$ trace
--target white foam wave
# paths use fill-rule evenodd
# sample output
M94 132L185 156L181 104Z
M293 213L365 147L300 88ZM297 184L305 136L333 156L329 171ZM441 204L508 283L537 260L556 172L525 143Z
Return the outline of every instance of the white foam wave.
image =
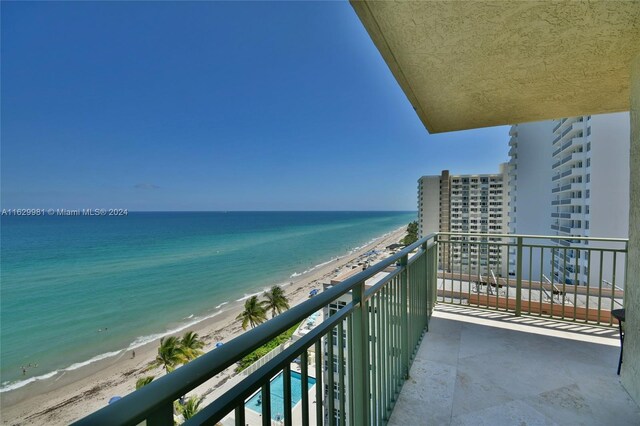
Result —
M55 371L16 382L5 382L0 385L0 393L14 390L39 380L45 380L60 374L64 374L68 371L72 371L102 360L122 354L124 352L135 349L166 336L178 333L202 321L213 317L221 313L220 308L230 302L223 302L215 307L216 311L212 314L204 317L195 317L194 320L162 333L157 333L136 338L127 348L98 355L86 361L75 363L64 369ZM292 278L300 276L340 259L340 256L314 266L301 273L296 272L290 276ZM379 237L375 238L363 245L352 249L348 252L351 254L393 233L390 232ZM251 297L261 295L264 291L251 294L246 294L241 298L236 300L239 302L246 300ZM282 286L290 285L291 282L278 284ZM194 319L193 313L185 319Z
M294 272L289 278L293 278L304 275L324 266L325 266L339 259L339 257L337 257L329 260L316 265L300 273L301 272Z
M217 311L209 315L202 317L196 317L194 320L184 324L172 329L166 331L162 333L157 333L145 336L138 337L128 346L127 350L132 350L159 339L169 335L173 335L193 326L204 320L212 318L220 314L220 311Z
M12 382L3 382L0 388L0 393L1 393L17 389L35 381L44 380L52 377L59 373L57 370L52 372L39 376L32 377L28 379L16 382L10 383Z
M254 296L258 296L264 292L264 290L256 293L248 294L244 293L246 294L241 298L236 300L236 301L241 302L246 300Z
M75 363L68 367L62 371L72 371L101 360L111 357L115 356L123 352L123 350L119 350L117 351L109 352L102 354L96 356L86 361Z
M126 349L122 349L97 355L86 361L75 363L63 369L54 371L43 375L30 378L25 380L14 382L4 382L0 387L0 393L15 390L35 381L40 380L44 380L55 376L60 373L64 374L66 372L76 370L102 360L119 355L127 351L135 349L166 336L175 334L193 326L202 321L219 315L221 311L217 311L212 314L202 317L197 317L192 321L161 333L157 333L145 336L141 336L135 339Z

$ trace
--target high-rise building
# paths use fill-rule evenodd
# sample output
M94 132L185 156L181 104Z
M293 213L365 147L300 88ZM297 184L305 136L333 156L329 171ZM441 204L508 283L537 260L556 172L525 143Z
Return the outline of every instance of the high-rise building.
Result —
M333 331L330 338L324 340L324 355L325 365L331 364L331 374L326 367L323 373L324 393L326 404L324 408L324 424L349 424L349 408L348 404L342 409L340 401L345 401L349 391L350 382L339 379L341 374L346 375L347 370L351 370L355 368L363 368L362 365L349 365L349 354L351 342L347 337L347 326L345 320L342 336L339 336L337 326ZM352 295L350 291L336 299L323 309L323 316L326 320L352 301ZM343 270L339 275L331 279L329 283L323 284L323 290L327 290L360 272L367 266L359 266L352 269ZM378 273L365 282L365 288L369 289L393 271L395 267L390 267L383 271ZM368 368L378 368L372 359L372 365ZM369 340L374 343L375 336L370 335Z
M559 247L551 253L552 260L541 262L534 252L532 263L537 266L540 262L545 274L555 281L570 284L582 284L599 281L600 267L592 267L599 262L591 262L591 270L587 269L589 250L588 242L580 242L569 237L627 237L629 200L629 112L577 117L515 125L511 128L509 173L510 233L548 235L559 236L552 242ZM602 259L602 276L613 277L613 259ZM624 272L624 262L616 262L615 272L621 283ZM579 249L565 250L573 240L572 248L579 244ZM514 271L516 265L510 264L510 273ZM526 273L529 269L526 263L522 270ZM526 258L522 262L527 263L530 259Z
M506 164L501 164L499 174L457 175L450 175L448 170L444 170L441 175L421 177L418 182L418 200L419 232L421 236L436 232L504 234L508 229L508 210L506 188ZM442 236L440 240L452 242L443 246L440 259L442 269L449 271L463 270L468 273L492 273L498 276L506 276L506 249L499 245L465 245L460 242L470 241L500 242L499 238L479 236ZM477 253L476 250L486 251L486 253Z

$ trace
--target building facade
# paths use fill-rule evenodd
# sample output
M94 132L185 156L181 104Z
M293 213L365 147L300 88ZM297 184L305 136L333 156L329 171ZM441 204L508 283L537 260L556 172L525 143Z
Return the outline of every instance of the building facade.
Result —
M549 261L540 262L538 253L533 253L533 265L541 264L545 275L555 282L582 285L599 281L600 263L588 262L589 248L587 241L580 244L584 249L564 250L571 242L578 243L569 237L601 237L626 238L628 230L629 194L629 113L620 113L575 117L512 126L510 132L509 192L510 214L509 228L511 233L559 236L550 242L559 248L548 255ZM614 276L613 259L602 259L602 278L609 283ZM621 282L624 272L624 262L616 262L615 274ZM524 258L524 272L528 271L529 258ZM514 273L515 265L511 261L510 274Z
M345 320L343 324L343 334L339 336L337 326L333 331L330 339L325 338L323 342L324 358L323 382L325 403L323 412L324 420L321 424L349 424L349 404L341 405L341 399L346 402L346 395L349 395L349 382L344 380L347 370L363 367L349 364L350 342L347 335L347 325ZM339 297L323 308L323 316L326 320L352 301L352 293L350 292ZM331 279L329 283L323 283L323 292L362 271L367 265L363 265L342 271L339 275ZM393 272L394 267L389 267L384 271L377 274L365 281L365 288L368 289ZM371 353L370 369L378 368ZM369 338L371 342L375 342L375 336L370 334ZM330 363L332 367L331 373L327 367ZM343 380L339 379L342 373Z
M501 164L499 174L452 175L446 170L438 176L422 176L418 182L418 219L420 237L435 232L502 234L508 231L508 213L506 172L507 164ZM506 248L498 244L502 239L482 236L443 236L439 240L451 242L442 246L439 266L446 271L461 271L472 274L493 274L497 276L505 276L507 271ZM468 245L465 241L489 243Z

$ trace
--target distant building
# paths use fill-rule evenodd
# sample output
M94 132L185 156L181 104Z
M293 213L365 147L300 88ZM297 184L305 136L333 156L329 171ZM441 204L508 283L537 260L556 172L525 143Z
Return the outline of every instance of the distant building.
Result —
M353 368L348 363L349 343L347 340L347 330L345 322L342 339L338 339L338 333L337 326L332 334L332 338L330 342L326 340L324 351L325 366L331 361L333 368L333 374L331 378L328 369L324 369L323 381L325 401L324 405L324 420L323 424L330 424L329 417L333 416L335 424L342 424L342 419L344 419L344 424L348 424L349 413L348 404L346 404L344 413L341 412L340 405L340 386L339 371L340 351L343 351L343 366L345 373L348 368ZM353 269L345 269L328 283L323 285L323 291L331 287L340 283L363 270L367 266L363 261L362 264L354 265ZM323 309L323 315L325 320L352 301L352 293L350 292L341 296ZM392 265L384 271L378 273L365 282L365 287L369 288L383 279L396 268ZM330 383L332 383L333 389L333 413L329 412L330 403L328 402L329 396ZM346 380L342 392L344 399L349 393L349 384ZM331 352L332 360L330 361L330 355L329 344L331 344ZM371 335L370 340L374 342L375 336Z
M576 117L532 123L513 125L510 130L509 195L510 201L509 228L511 233L559 236L553 242L560 247L567 247L572 240L575 247L578 242L569 237L595 237L626 238L628 233L629 189L629 140L630 124L628 112ZM568 250L565 257L564 250L555 250L553 261L542 261L545 275L550 276L553 272L555 282L564 282L568 284L585 284L593 281L600 271L598 262L591 262L591 269L587 270L588 252L588 242L578 244L586 250ZM612 277L612 260L604 258L603 278ZM616 274L622 283L624 271L624 262L617 262ZM531 264L540 265L539 253L534 252ZM529 258L523 258L523 272L527 274ZM511 275L515 273L515 265L512 261L509 267ZM515 249L511 250L510 259L515 259Z
M499 174L450 175L448 170L444 170L441 175L421 177L418 182L418 217L420 237L436 232L503 234L508 232L508 208L506 188L506 164L501 164ZM499 245L459 244L464 241L477 242L498 242L502 239L482 236L452 236L448 238L453 244L441 246L440 267L447 271L487 274L493 273L497 276L506 276L507 271L506 258L506 248ZM440 240L447 240L443 235Z

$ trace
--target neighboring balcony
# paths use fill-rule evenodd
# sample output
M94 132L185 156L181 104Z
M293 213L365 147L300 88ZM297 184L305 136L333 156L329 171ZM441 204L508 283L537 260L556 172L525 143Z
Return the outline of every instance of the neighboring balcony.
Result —
M326 312L323 321L242 379L228 384L225 391L209 396L202 410L185 424L266 425L347 424L351 425L474 424L608 424L605 419L614 419L619 424L633 424L640 411L620 385L616 372L618 354L617 325L610 312L624 304L627 239L571 237L576 242L558 246L557 236L529 236L509 234L487 234L435 233L319 294L84 419L79 424L122 424L173 425L175 401L230 367L247 354L317 312ZM558 280L580 269L580 281ZM342 346L331 336L345 336Z
M560 186L556 187L552 189L552 193L560 193L567 192L580 191L584 189L584 184L580 182L572 182L574 183L570 183Z
M584 161L585 160L585 156L584 152L575 152L566 156L560 160L559 160L552 165L552 169L555 169L563 165L571 165L580 161Z
M574 122L559 134L554 139L552 143L555 147L558 142L564 142L570 138L574 136L583 129L582 119L577 120L579 121Z
M580 174L577 167L575 167L570 169L563 172L557 174L552 177L552 181L556 181L560 179L562 179L566 177L569 177Z
M556 157L555 156L570 148L581 146L583 144L584 140L581 133L578 133L577 135L564 143L552 153L552 157Z

